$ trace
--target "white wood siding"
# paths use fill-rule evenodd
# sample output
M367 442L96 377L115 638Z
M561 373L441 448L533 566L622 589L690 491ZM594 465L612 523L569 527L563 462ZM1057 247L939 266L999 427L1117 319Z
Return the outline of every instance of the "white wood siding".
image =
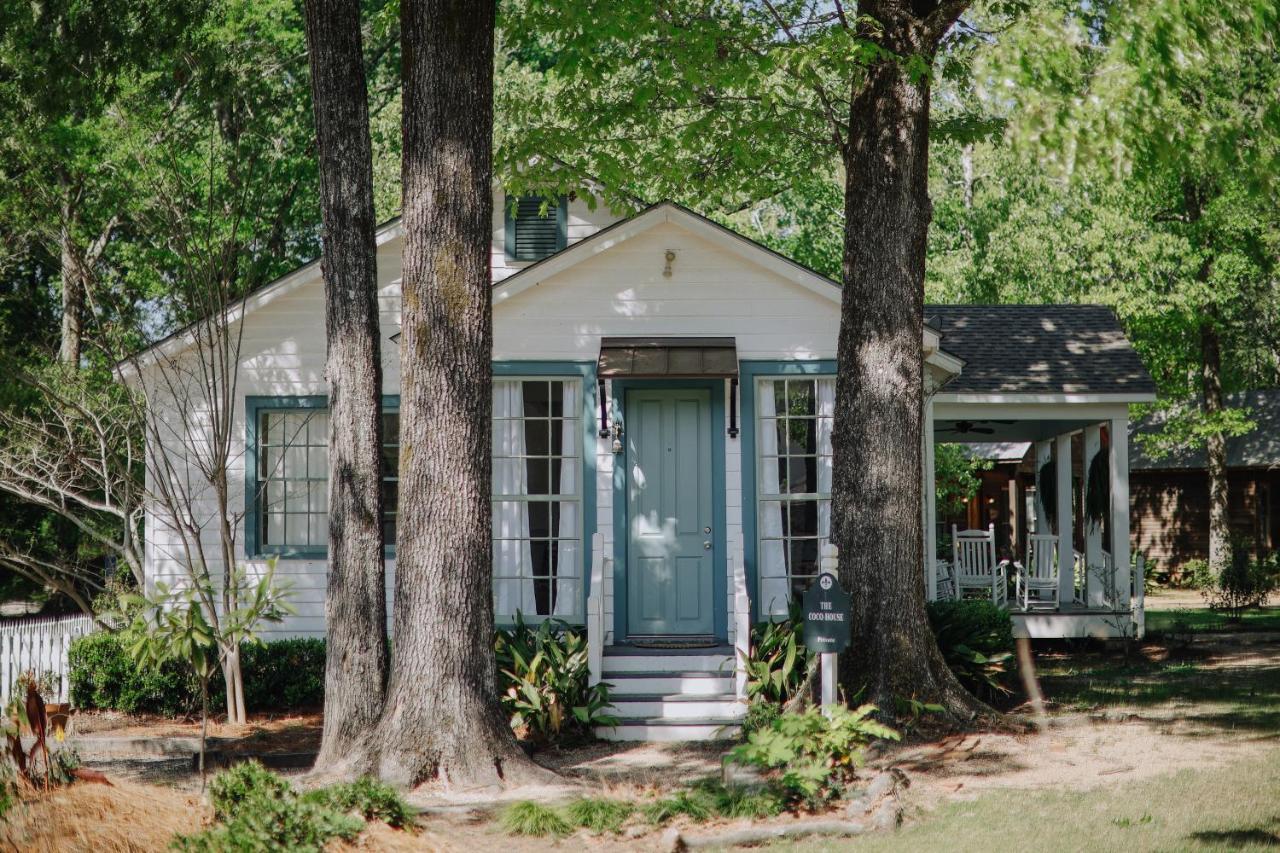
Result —
M839 318L837 304L671 223L663 223L495 306L495 359L595 360L602 335L722 335L735 337L741 359L833 358ZM313 279L267 302L245 318L234 436L240 441L232 460L232 513L244 513L244 398L248 396L301 396L326 394L323 290L318 269ZM293 587L290 602L297 613L264 633L264 639L324 633L324 560L279 558L276 576ZM399 348L389 339L400 330L401 242L395 239L378 250L384 361L384 394L399 394ZM146 521L148 580L179 581L182 576L182 550L154 512ZM741 482L744 465L740 439L726 438L727 546L731 557L743 559ZM597 528L604 538L606 555L614 553L611 441L597 438ZM610 212L575 201L569 205L569 241L576 242L617 219ZM503 255L501 197L495 200L494 280L514 273ZM613 625L612 573L605 580L607 624ZM667 250L676 252L670 279L662 275ZM245 560L250 573L266 571L265 559ZM393 589L394 561L388 561L388 596ZM732 583L728 583L729 626L732 632ZM208 547L217 545L212 526L204 537ZM203 514L212 517L213 501L206 501ZM244 530L238 538L243 559Z

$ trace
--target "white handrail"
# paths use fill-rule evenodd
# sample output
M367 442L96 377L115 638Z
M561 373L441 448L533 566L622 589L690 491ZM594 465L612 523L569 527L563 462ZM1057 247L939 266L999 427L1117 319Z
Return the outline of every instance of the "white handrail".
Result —
M587 632L590 684L594 686L603 680L603 651L605 632L603 581L604 571L604 552L602 535L597 532L592 535L592 558L589 594L587 602Z
M733 584L735 629L734 636L735 658L735 694L740 701L745 701L747 697L747 672L746 665L750 657L750 603L743 561L734 557L730 557Z
M69 697L69 649L73 640L96 630L96 625L90 616L71 616L21 620L0 624L0 703L7 703L11 697L14 684L22 674L30 672L38 679L51 679L51 689L44 697L48 702L67 702Z

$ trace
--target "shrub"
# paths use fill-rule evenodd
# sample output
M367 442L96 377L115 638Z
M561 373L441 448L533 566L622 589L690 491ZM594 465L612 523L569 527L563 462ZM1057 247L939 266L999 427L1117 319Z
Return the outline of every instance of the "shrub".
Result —
M413 826L413 811L395 788L369 777L362 777L354 782L339 784L311 791L302 796L304 801L318 804L343 813L355 813L367 820L378 820L394 828L401 829Z
M1228 619L1234 622L1241 619L1245 610L1263 605L1275 591L1280 580L1280 563L1274 555L1258 560L1250 560L1246 550L1238 549L1233 552L1231 561L1223 569L1221 575L1200 591L1211 609L1225 612Z
M708 779L695 784L695 789L702 791L711 799L713 810L717 816L728 819L740 819L744 818L759 819L775 816L786 810L786 795L775 786L746 786L734 785L726 786L717 779Z
M1183 563L1180 577L1182 586L1198 590L1210 590L1214 588L1216 580L1207 560L1197 559Z
M873 720L874 706L864 705L855 710L839 706L829 709L830 718L816 708L781 715L769 728L753 732L747 742L734 748L728 756L731 761L760 768L791 805L801 805L811 808L840 797L862 763L864 747L874 739L899 739L899 733Z
M944 660L966 688L980 697L989 700L1011 692L1004 682L1007 677L1007 665L1013 650L1012 620L1008 612L988 601L974 600L932 601L928 606L928 618Z
M618 720L605 712L610 704L608 684L591 685L586 635L558 620L546 620L535 627L527 624L517 615L516 625L496 631L495 643L501 700L513 730L520 739L534 745L544 745L591 737L593 726L615 726Z
M778 705L788 701L803 686L813 654L804 647L801 639L802 619L799 601L792 601L786 620L761 623L753 628L751 642L751 656L746 665L748 698L753 701L760 700Z
M313 797L299 797L287 782L255 762L247 762L217 775L209 787L217 823L207 830L188 836L177 836L173 845L179 849L204 853L219 853L230 850L257 851L282 850L319 853L333 839L351 840L364 828L364 821L331 806L323 795L329 789L322 789Z
M192 711L198 704L198 690L192 677L177 663L169 662L157 667L138 666L129 656L118 634L99 632L76 639L69 649L70 689L72 703L79 708L113 710L129 713L153 713L169 716Z
M194 676L174 660L157 667L139 667L128 654L118 634L99 632L74 640L69 653L71 700L78 708L120 711L126 713L152 713L169 716L192 712L199 707L199 688ZM323 703L325 646L323 639L286 639L259 644L247 643L241 650L247 709L251 711L287 711L320 707ZM225 703L223 682L216 675L211 684L210 708L216 708Z
M510 805L503 810L500 820L506 832L516 835L540 837L545 836L566 836L572 831L572 826L557 810L532 801L520 801Z
M246 707L250 710L291 710L323 707L324 700L325 656L325 641L320 638L294 638L261 643L246 644L241 650L242 665L244 670Z

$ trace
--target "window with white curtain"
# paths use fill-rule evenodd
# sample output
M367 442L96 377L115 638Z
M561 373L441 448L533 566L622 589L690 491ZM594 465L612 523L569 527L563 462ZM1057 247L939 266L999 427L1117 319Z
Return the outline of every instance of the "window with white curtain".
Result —
M757 398L758 570L761 615L786 615L790 599L803 593L818 572L821 548L830 538L832 468L831 445L835 390L834 377L789 377L758 380Z
M581 620L583 579L581 379L493 379L493 558L495 614L500 621L512 620L518 612L527 619L552 616L570 621Z

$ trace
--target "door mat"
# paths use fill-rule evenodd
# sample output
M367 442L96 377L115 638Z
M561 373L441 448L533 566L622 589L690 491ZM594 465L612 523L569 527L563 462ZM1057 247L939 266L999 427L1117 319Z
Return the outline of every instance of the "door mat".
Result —
M660 650L707 648L719 645L718 640L711 636L655 636L643 637L631 636L627 638L629 645L640 648Z

